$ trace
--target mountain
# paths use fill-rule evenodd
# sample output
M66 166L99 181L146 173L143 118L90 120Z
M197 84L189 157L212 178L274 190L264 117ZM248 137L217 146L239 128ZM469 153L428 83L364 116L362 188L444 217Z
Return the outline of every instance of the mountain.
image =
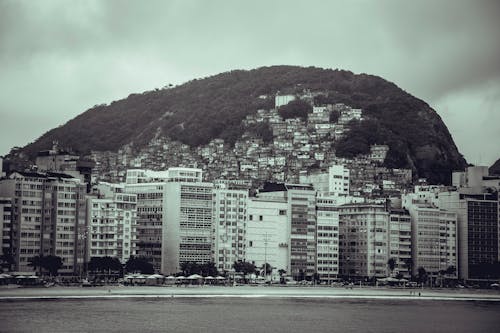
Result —
M500 175L500 157L489 169L489 174L492 175Z
M182 85L131 95L124 99L105 105L95 106L64 124L47 132L34 142L20 150L32 158L38 151L50 148L53 141L58 141L61 146L68 147L83 155L93 150L104 151L116 151L127 143L135 149L143 147L154 138L166 136L194 147L206 144L215 138L221 138L232 144L242 136L242 121L248 115L256 113L258 109L269 109L274 107L274 97L277 92L295 94L307 90L315 93L314 101L316 105L343 103L352 107L363 109L363 116L366 120L352 125L351 129L343 139L335 143L336 155L348 157L367 152L371 143L386 144L390 147L386 165L392 167L412 168L418 175L436 183L450 184L450 171L465 168L466 162L457 149L448 130L437 113L425 102L403 91L394 84L376 76L365 74L356 75L349 71L325 69L312 67L272 66L247 71L236 70L201 79L195 79Z

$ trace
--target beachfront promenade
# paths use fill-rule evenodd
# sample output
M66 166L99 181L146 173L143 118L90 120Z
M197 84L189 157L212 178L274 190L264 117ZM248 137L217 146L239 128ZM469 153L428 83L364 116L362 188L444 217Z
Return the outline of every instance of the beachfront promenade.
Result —
M300 298L379 299L452 300L471 300L500 301L500 291L496 290L432 289L403 289L366 287L349 289L328 287L289 287L267 286L237 286L233 287L211 286L192 286L182 287L170 286L166 287L144 286L107 286L86 288L76 287L26 288L0 288L0 300L71 298L80 299L93 298L158 298L181 297L239 297Z

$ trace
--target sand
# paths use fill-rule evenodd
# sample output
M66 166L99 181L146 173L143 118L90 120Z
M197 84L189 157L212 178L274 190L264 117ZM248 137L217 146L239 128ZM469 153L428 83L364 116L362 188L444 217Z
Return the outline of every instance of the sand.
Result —
M355 287L351 289L330 287L260 286L238 286L232 287L216 286L122 286L86 287L61 287L57 286L48 288L0 288L0 301L16 300L59 299L85 299L108 298L154 298L177 297L238 297L255 298L259 297L278 298L326 298L349 299L388 299L411 300L439 300L462 301L500 301L500 291L496 290L444 289L401 289L382 287Z

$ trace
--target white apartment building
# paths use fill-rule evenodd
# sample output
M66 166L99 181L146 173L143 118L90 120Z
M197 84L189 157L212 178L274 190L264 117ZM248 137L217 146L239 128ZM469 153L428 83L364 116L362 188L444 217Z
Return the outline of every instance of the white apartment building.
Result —
M233 263L237 261L241 261L245 259L245 232L247 225L247 214L248 190L229 189L220 187L213 190L213 222L214 224L213 255L216 266L219 271L233 271Z
M328 174L329 172L329 192L335 195L349 195L350 181L350 174L349 170L342 165L332 165L329 169Z
M412 266L411 241L411 217L408 211L401 209L394 209L390 211L389 234L389 257L395 259L395 268L392 274L395 275L401 274L406 278L410 278Z
M165 274L171 274L179 272L182 263L187 262L196 262L200 264L211 262L213 259L213 251L212 247L213 235L213 184L200 182L169 182L164 185L166 198L162 230L161 265L161 272Z
M285 198L251 198L248 202L248 218L246 228L246 248L245 261L253 263L258 268L262 268L266 262L273 268L272 275L275 279L278 276L281 269L290 274L290 261L289 252L290 230L288 218L288 204Z
M404 208L408 209L411 216L412 228L412 245L413 275L417 274L418 268L423 267L428 273L435 274L452 266L457 268L457 213L444 210L425 204L414 204Z
M87 235L88 259L95 257L115 257L119 259L121 263L125 263L130 257L136 255L137 237L137 195L133 194L117 192L110 196L109 195L104 198L88 198L87 202L88 230Z
M316 238L317 250L317 272L321 281L325 281L329 284L335 279L336 279L339 273L339 214L336 197L330 196L326 194L318 193L316 200L316 210L317 232Z
M298 177L301 184L311 184L317 192L328 192L332 195L341 196L348 196L350 187L350 171L342 165L333 165L327 170L317 172L303 173Z
M287 273L292 276L295 280L302 280L306 278L312 278L316 272L316 192L311 185L297 184L267 183L264 187L258 194L258 198L281 198L286 200L288 206L287 211L289 234L289 241L287 242L289 254L289 263Z
M279 108L281 106L286 105L290 102L296 99L297 98L293 95L283 95L277 94L275 97L275 108Z

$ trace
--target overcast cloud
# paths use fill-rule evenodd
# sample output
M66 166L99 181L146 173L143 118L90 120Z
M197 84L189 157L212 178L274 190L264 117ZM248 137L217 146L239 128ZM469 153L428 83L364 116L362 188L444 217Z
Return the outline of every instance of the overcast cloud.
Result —
M441 116L448 127L459 149L470 163L489 165L500 157L500 1L494 1L341 1L124 1L0 1L0 154L5 154L14 146L23 146L48 130L64 123L94 105L123 98L130 94L231 70L283 64L337 68L382 76L431 105Z

